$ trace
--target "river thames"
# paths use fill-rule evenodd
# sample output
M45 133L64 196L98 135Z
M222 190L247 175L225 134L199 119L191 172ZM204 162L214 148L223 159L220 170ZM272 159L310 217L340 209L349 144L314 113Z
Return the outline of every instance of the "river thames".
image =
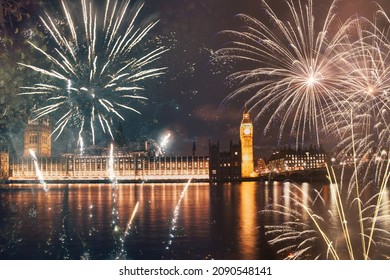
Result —
M222 184L192 183L186 188L186 183L166 184L120 184L113 186L109 184L50 184L46 193L40 185L5 185L0 188L0 259L7 259L138 259L142 260L161 259L279 259L275 249L268 242L270 237L266 233L265 225L280 224L286 216L277 213L264 215L263 210L281 204L286 211L294 206L285 197L298 192L296 196L314 196L320 188L323 194L322 198L325 205L333 207L327 185L320 183L313 185L303 183L293 189L291 183L271 182L243 182Z

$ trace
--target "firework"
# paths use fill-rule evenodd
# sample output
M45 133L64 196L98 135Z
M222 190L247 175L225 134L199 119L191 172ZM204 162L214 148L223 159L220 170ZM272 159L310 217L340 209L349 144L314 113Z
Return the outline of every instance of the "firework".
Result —
M126 259L127 253L125 248L125 244L126 238L129 234L130 228L131 230L132 223L138 210L138 208L139 202L137 202L130 218L124 230L123 235L119 237L120 245L120 249L117 254L115 258L118 259Z
M169 237L167 246L164 248L167 250L169 250L171 245L172 245L173 239L175 236L174 234L177 229L177 221L179 217L180 213L180 208L182 200L184 197L191 182L192 178L190 178L182 191L179 199L174 211L173 216L169 230L169 234L168 237Z
M156 68L151 65L168 49L162 46L150 49L146 52L140 54L136 50L149 34L158 21L154 21L143 27L137 26L143 4L135 8L130 6L130 0L122 2L107 0L103 12L96 8L92 0L81 0L81 9L71 9L66 2L62 0L63 18L56 18L47 13L40 18L49 35L51 42L43 47L31 43L32 47L44 57L49 67L19 64L39 73L43 76L42 82L24 88L22 95L42 95L47 103L35 110L35 119L51 114L56 115L57 119L53 133L57 135L55 139L59 137L67 126L75 126L79 131L79 139L87 130L91 135L93 145L95 141L95 129L99 128L113 138L111 126L115 119L124 120L123 110L127 110L140 114L136 107L137 103L144 103L147 98L141 94L144 89L139 83L146 79L161 76L167 68ZM77 15L80 10L81 16Z
M163 137L161 143L161 147L165 148L167 146L169 139L171 135L169 132L168 134Z
M390 146L390 131L389 127L390 123L389 105L390 97L390 69L389 65L390 59L390 43L387 38L387 32L377 26L378 19L376 17L372 22L361 19L355 22L356 38L349 43L349 51L344 53L344 59L348 61L349 69L345 76L343 89L348 98L340 103L347 110L339 111L336 117L330 127L339 133L342 140L338 146L342 150L342 154L353 154L352 147L356 149L357 160L364 162L369 159L376 160L373 154L378 153ZM383 10L379 10L380 14L384 14ZM350 144L354 141L354 145ZM353 125L351 129L351 122Z
M114 148L112 143L110 146L110 150L108 164L107 174L109 179L111 183L112 199L112 218L113 216L112 222L113 234L116 247L114 250L113 255L115 259L125 259L127 253L125 249L125 244L126 238L129 234L133 221L138 210L139 202L137 202L130 218L125 228L121 229L118 224L119 222L118 197L119 188L117 179L115 174L114 167L115 162L114 157Z
M284 218L282 224L266 226L267 234L270 238L269 243L277 248L277 252L285 259L389 259L388 255L390 236L390 226L388 222L390 205L388 198L387 186L389 181L389 162L387 157L385 161L385 174L380 181L370 182L364 185L357 175L356 169L350 178L339 177L333 168L328 168L329 188L325 187L320 190L312 189L305 189L295 184L285 183L290 185L283 197L284 204L274 204L261 212L265 215L270 214L276 216L280 215ZM331 206L327 206L325 197L330 193ZM342 186L345 179L351 180L355 183Z
M153 139L149 139L147 140L150 145L151 145L150 148L157 157L165 155L166 149L169 143L171 137L171 133L169 131L168 133L161 137L160 141L158 143L157 141Z
M42 174L41 170L39 166L38 160L34 151L30 149L29 148L29 152L33 160L36 173L37 176L39 181L42 186L44 191L47 192L49 190Z
M162 136L161 142L159 148L160 146L160 154L164 154L170 139L171 135L172 134L168 133L163 137Z
M124 234L124 236L127 236L129 233L129 231L131 228L132 223L136 214L138 210L139 202L137 201L136 205L130 218L126 227Z
M321 26L317 28L314 23L313 5L312 0L308 0L306 6L300 1L286 0L292 21L282 21L266 2L262 0L265 11L271 21L271 27L253 17L241 14L237 18L244 23L240 31L229 30L221 32L231 38L224 48L217 51L215 59L229 62L234 61L238 65L247 65L248 68L229 75L228 79L238 88L225 98L224 102L242 96L247 100L246 105L250 112L256 113L255 121L267 114L273 114L265 123L264 132L270 130L272 123L276 121L280 121L279 139L289 125L291 135L296 137L297 143L304 140L308 133L319 143L319 131L327 126L327 116L325 112L330 105L335 106L345 99L345 95L341 87L346 60L341 59L344 49L341 47L351 23L351 19L337 25L336 21L335 12L337 1L333 1ZM332 27L337 27L338 32L331 33Z

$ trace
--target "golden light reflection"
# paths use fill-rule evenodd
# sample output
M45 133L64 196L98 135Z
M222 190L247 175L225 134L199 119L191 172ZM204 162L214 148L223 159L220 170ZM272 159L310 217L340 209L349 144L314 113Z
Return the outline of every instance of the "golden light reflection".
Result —
M268 203L269 201L269 192L268 181L266 181L265 184L264 192L265 202Z
M274 207L277 207L275 206L279 205L280 201L280 197L279 193L280 183L275 181L274 183L273 181L272 195L273 193L272 202Z
M290 201L291 203L290 196L291 194L290 189L291 183L289 182L284 182L283 185L283 198L284 206L286 209L290 209ZM287 215L283 215L284 220L285 222L289 220L290 219Z
M381 209L383 213L379 213L382 215L385 215L390 213L390 202L389 204L390 197L390 193L388 189L389 188L384 188L383 191L382 205ZM386 219L383 223L383 227L386 228L390 228L390 219Z
M305 208L311 208L312 205L309 205L309 193L310 187L308 183L302 183L302 206ZM302 213L302 217L304 221L308 220L310 218L308 213L306 212L308 211L303 211Z
M239 228L239 233L238 235L240 238L239 242L240 244L239 248L242 259L257 259L256 253L257 227L256 218L258 217L257 213L256 200L256 182L243 182L240 187L241 189L241 195L239 207L239 213L241 222L241 226Z
M118 230L125 238L122 244L130 257L145 257L132 250L137 242L148 244L155 242L155 251L165 249L168 240L172 241L172 252L180 252L175 257L198 256L206 258L225 258L256 259L262 256L262 235L261 226L270 221L272 226L282 226L287 217L293 218L287 222L311 224L313 213L324 218L324 232L340 228L334 189L327 185L295 184L288 182L267 185L254 182L244 182L239 184L226 183L221 186L197 183L192 183L184 194L176 219L177 230L173 231L173 236L168 238L169 230L180 195L183 194L183 184L120 184L118 195ZM10 223L16 237L26 243L32 240L48 253L55 249L59 241L64 258L71 254L67 245L82 246L86 250L100 246L111 246L112 240L112 209L111 188L109 184L75 185L51 185L47 194L40 186L29 188L23 186L17 191L0 193L2 207L9 210L2 212L11 217L17 217L18 227ZM380 230L389 228L390 222L386 216L390 211L390 190L385 188L376 227ZM341 248L344 236L335 232L335 237L330 241L332 245ZM274 209L277 202L280 211L264 218L259 212L264 209ZM295 236L298 241L303 231L299 227ZM316 198L316 190L322 194L322 198ZM353 237L357 232L349 228ZM330 218L330 211L335 213ZM368 195L364 200L371 199ZM286 240L288 245L292 240ZM72 255L74 259L80 256ZM287 216L280 212L284 211Z

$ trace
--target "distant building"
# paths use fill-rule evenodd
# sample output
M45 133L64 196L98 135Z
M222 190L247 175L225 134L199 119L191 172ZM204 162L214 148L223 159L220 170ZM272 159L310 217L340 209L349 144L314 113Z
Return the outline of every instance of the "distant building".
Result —
M321 148L312 147L304 150L300 148L296 150L289 148L284 148L280 150L274 152L268 161L267 167L270 172L278 172L295 171L302 170L317 169L324 168L327 160L327 153Z
M195 180L207 180L209 176L209 156L157 156L151 155L147 149L148 145L145 143L129 146L126 145L118 147L114 147L112 156L113 164L113 170L116 178L120 180L181 180L192 178ZM44 180L94 180L107 179L109 175L108 173L110 157L110 153L109 148L95 147L83 150L83 153L73 154L64 154L58 157L37 157L35 165L33 157L24 157L11 163L12 174L10 179L15 180L37 179L37 165Z
M195 180L226 181L237 181L243 179L255 177L259 174L254 171L253 142L253 125L249 113L244 112L240 127L240 141L236 145L231 141L229 151L221 151L219 144L209 144L209 155L198 155L195 142L192 144L192 156L161 156L160 152L156 153L148 142L131 144L121 141L115 144L112 157L108 147L87 147L73 153L68 153L55 157L51 156L51 129L48 119L29 121L24 134L24 152L22 158L14 159L10 163L9 158L4 157L2 164L4 171L2 176L14 180L37 180L39 174L46 180L108 180L109 161L113 160L113 169L115 176L118 180L183 180L191 178ZM30 151L35 152L36 158L31 157Z
M263 174L268 173L268 169L267 167L266 160L262 158L259 158L256 163L255 172L257 172L259 174Z
M210 181L232 181L241 179L241 148L240 144L234 144L231 140L229 151L225 151L221 152L220 149L219 140L217 144L213 144L209 143L209 175Z
M51 130L50 123L48 118L41 118L36 120L29 120L24 134L24 148L23 157L31 157L30 150L34 152L37 157L51 157Z
M10 171L9 164L9 153L5 151L0 151L0 179L7 179L9 176L9 169Z

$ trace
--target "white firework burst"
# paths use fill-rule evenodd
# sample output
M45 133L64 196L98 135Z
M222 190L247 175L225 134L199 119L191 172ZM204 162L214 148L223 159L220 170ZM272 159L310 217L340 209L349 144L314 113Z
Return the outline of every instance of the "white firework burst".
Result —
M141 27L138 23L143 4L133 8L128 0L122 2L106 0L105 9L98 9L92 0L81 0L80 9L70 9L65 0L62 1L63 18L57 18L47 13L40 18L49 35L48 43L42 46L31 43L32 47L43 56L51 66L47 67L18 63L43 75L46 81L29 86L23 87L22 95L43 95L46 103L34 111L36 119L52 114L57 117L53 133L58 138L67 126L76 126L79 131L79 139L86 129L90 132L93 145L95 141L95 130L100 127L103 132L108 134L113 138L111 128L114 118L125 119L123 113L125 109L140 114L135 105L144 102L147 98L142 93L144 89L140 84L143 80L159 76L165 73L166 67L153 67L153 63L167 50L163 45L143 51L136 50L139 46L148 36L158 21L153 21Z
M222 32L232 39L224 47L216 52L216 60L229 61L236 61L238 66L243 65L248 69L234 72L227 78L239 87L226 97L225 101L242 96L247 100L246 104L250 112L256 113L255 122L266 115L271 117L261 123L264 127L265 132L269 131L274 121L280 122L279 140L287 127L290 126L290 135L295 137L298 143L303 141L309 132L320 145L319 131L327 126L329 116L325 113L330 105L335 106L345 99L345 95L341 87L346 60L341 59L344 49L343 43L351 22L350 18L343 23L336 20L336 15L335 11L338 1L333 1L320 27L316 26L313 8L313 0L307 0L306 5L299 1L286 0L286 4L292 21L282 21L265 0L261 0L265 11L272 24L265 24L262 20L243 14L237 16L244 23L239 31L229 30ZM331 32L337 26L337 32Z

